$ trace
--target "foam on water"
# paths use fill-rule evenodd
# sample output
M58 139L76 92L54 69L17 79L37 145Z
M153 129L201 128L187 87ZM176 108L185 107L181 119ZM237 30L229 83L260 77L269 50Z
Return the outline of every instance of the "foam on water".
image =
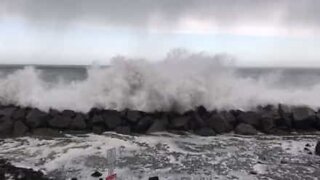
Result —
M315 108L319 107L320 93L320 81L307 88L293 87L282 87L274 83L281 77L281 73L274 73L256 78L245 77L237 75L231 61L230 57L218 55L212 56L201 53L194 54L180 51L172 51L164 60L155 62L143 60L138 60L123 58L114 58L108 67L90 67L87 71L88 75L86 79L79 81L73 81L69 83L57 82L53 84L46 81L41 78L42 71L31 67L24 68L0 79L0 101L4 103L26 106L31 106L46 110L50 108L55 108L60 110L69 109L86 112L93 107L97 107L121 110L127 108L149 111L160 110L176 110L181 111L190 109L200 105L203 105L209 109L224 109L237 108L248 109L258 105L283 103L293 105L307 105Z

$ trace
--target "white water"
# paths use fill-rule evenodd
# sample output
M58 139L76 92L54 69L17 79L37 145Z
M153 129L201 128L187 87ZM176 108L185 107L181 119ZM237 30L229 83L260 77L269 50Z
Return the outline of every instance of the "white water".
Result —
M309 88L289 88L277 87L274 82L278 79L281 74L273 74L268 76L264 76L257 79L240 77L234 74L231 59L227 56L209 56L201 53L195 54L173 51L164 60L155 62L143 60L137 60L122 58L116 58L112 60L108 68L92 67L88 69L88 79L81 81L75 81L69 84L63 83L49 84L40 77L42 72L31 67L19 70L0 80L0 101L4 103L10 103L18 105L38 107L43 110L48 110L49 108L64 109L71 109L85 112L89 110L93 107L98 107L122 110L120 109L129 108L147 111L162 110L169 110L173 109L182 111L202 105L210 109L216 108L221 109L239 108L246 109L254 107L258 105L283 103L293 105L307 105L315 108L319 107L320 97L320 82Z

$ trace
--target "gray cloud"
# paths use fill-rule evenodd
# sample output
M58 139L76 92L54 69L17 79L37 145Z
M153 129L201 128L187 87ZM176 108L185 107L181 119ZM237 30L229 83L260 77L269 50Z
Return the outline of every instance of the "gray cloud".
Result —
M13 0L0 0L0 19L12 16L26 19L33 23L49 24L58 25L77 22L92 23L97 23L102 25L140 27L146 26L157 18L161 19L162 25L173 26L185 17L190 17L214 22L220 26L236 26L245 23L252 23L257 25L270 24L276 22L282 26L289 27L294 27L299 26L314 29L320 27L320 0Z

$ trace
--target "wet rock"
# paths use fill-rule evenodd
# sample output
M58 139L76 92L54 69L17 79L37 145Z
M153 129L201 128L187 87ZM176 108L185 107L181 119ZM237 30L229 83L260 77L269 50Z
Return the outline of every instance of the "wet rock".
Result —
M92 127L92 132L96 134L103 134L101 133L105 132L105 128L101 126L95 125Z
M320 156L320 141L318 141L315 148L315 154L319 156Z
M142 113L139 111L132 110L128 110L127 112L126 110L126 118L129 122L133 123L137 123L140 118L142 118Z
M100 115L94 115L91 120L93 125L104 125L105 122L102 116Z
M70 110L63 110L61 114L62 114L62 116L70 118L74 118L76 115L76 113L74 111Z
M131 134L131 130L130 126L120 126L116 128L115 127L115 132L121 134L123 134L127 135Z
M157 176L153 177L150 177L149 180L159 180L159 177Z
M93 177L97 177L97 178L103 175L101 174L103 173L98 172L100 171L96 171L90 175Z
M232 120L227 119L227 118L224 114L220 113L215 113L211 115L207 122L208 126L208 127L212 128L215 132L220 133L231 132L229 131L233 130L233 125L231 123Z
M280 104L279 103L278 110L280 118L276 121L276 126L279 127L290 129L291 129L293 125L291 124L293 124L292 119L292 112L290 107L286 105Z
M59 111L54 109L50 109L49 111L49 115L52 117L55 117L61 114L60 113Z
M17 110L13 112L12 117L13 120L25 120L26 115L28 110L24 108L18 108Z
M139 133L143 133L146 132L153 123L154 122L153 118L149 116L144 116L146 117L141 118L136 125L135 124L134 130Z
M204 128L199 129L193 132L196 134L202 136L215 136L216 135L215 131L210 128L206 127L202 127Z
M102 113L102 116L104 120L105 125L109 128L108 129L112 130L121 125L122 121L121 116L120 118L120 113L118 111L112 110L107 110Z
M281 119L279 113L277 109L276 109L272 106L267 106L260 110L259 113L261 117L260 121L261 129L263 132L267 133L271 133L272 131L272 129L276 128L276 121Z
M6 116L4 116L0 118L0 135L3 136L7 136L11 134L12 133L13 125L13 121L10 117Z
M260 127L260 123L261 117L257 112L249 111L247 112L243 112L239 115L238 116L237 118L240 123L245 123L251 125L256 128L259 129Z
M235 132L236 134L247 135L256 135L258 132L252 125L243 123L241 123L235 128Z
M1 108L0 111L0 117L3 116L11 117L16 110L18 108L14 107L4 107L6 108Z
M37 128L42 127L46 124L46 119L47 121L48 116L47 114L43 112L38 109L35 108L30 111L26 117L26 123L29 127L33 128Z
M191 117L188 123L188 129L194 130L199 129L206 126L206 124L202 117L199 114L192 111L192 112L189 113L191 114L185 114L185 116L189 116Z
M64 136L60 131L48 128L35 128L37 129L33 129L32 134L36 136L47 137L62 137Z
M171 120L169 124L170 128L178 130L187 130L188 128L188 123L190 119L190 117L188 116L179 116L177 117L176 117L172 119Z
M167 129L168 123L168 119L166 118L162 118L160 119L156 119L148 130L147 133L160 132L165 131Z
M16 136L21 136L26 135L29 129L22 121L16 121L14 124L13 135Z
M292 108L292 110L293 124L296 129L311 129L315 128L316 119L316 115L314 111L310 108L300 106L302 107L296 107Z
M201 118L206 119L204 118L208 117L209 113L205 107L204 106L200 106L196 108L196 112Z
M70 128L74 130L82 130L86 129L87 125L86 124L84 115L80 114L77 114L75 118L72 120L70 124Z
M64 129L70 128L69 127L70 123L71 125L72 120L71 118L59 115L57 116L56 116L52 118L48 121L48 125L53 128Z

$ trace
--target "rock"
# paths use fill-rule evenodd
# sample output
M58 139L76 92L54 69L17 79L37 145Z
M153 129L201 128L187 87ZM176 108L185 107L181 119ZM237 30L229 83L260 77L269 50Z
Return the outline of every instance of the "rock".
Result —
M150 116L146 116L142 118L138 121L138 123L134 126L134 130L139 133L142 133L146 132L153 123L154 121Z
M133 123L137 123L140 118L142 118L142 115L140 111L128 110L126 113L126 118L129 122Z
M35 128L37 129L33 129L32 134L36 136L47 137L62 137L64 136L60 131L48 128Z
M233 130L233 124L232 126L231 121L226 118L227 117L220 113L215 113L210 116L210 117L207 121L208 127L212 128L215 132L220 133L231 132L229 131Z
M150 177L149 180L159 180L159 177L157 176L153 177Z
M290 129L292 128L292 112L290 107L282 104L279 104L279 108L278 109L280 117L276 122L276 126L279 127Z
M260 128L260 122L261 118L259 114L257 112L249 111L247 112L243 112L237 117L239 122L242 123L250 124L251 125L256 128Z
M100 115L94 115L91 120L93 125L104 125L105 122L102 116Z
M27 134L25 133L27 133L29 129L23 122L19 120L20 121L16 121L14 124L13 135L16 136L22 136Z
M0 135L3 136L8 136L12 133L13 127L13 121L10 117L6 116L4 116L0 118Z
M293 107L292 110L293 124L294 128L299 129L311 129L315 128L316 122L316 115L314 111L310 108L300 106L302 107Z
M48 117L49 116L45 113L35 108L30 111L26 117L26 123L29 127L34 128L38 128L44 126L44 124L45 124Z
M3 116L11 117L13 115L14 111L16 111L17 108L15 107L3 107L5 108L1 108L0 111L0 117Z
M201 118L205 119L209 114L207 110L204 106L200 106L196 108L196 112Z
M274 109L273 106L268 106L268 108L266 108L262 109L259 113L261 117L260 123L261 127L261 130L266 133L271 133L272 129L276 128L276 121L280 120L281 119L277 109Z
M319 156L320 156L320 141L318 141L315 148L315 154Z
M49 114L52 118L53 117L57 116L61 114L58 110L52 109L49 110Z
M92 128L92 132L96 134L103 134L101 133L105 132L105 128L101 126L94 125Z
M127 135L131 134L131 130L130 126L120 126L116 128L115 127L115 132L121 134L123 134Z
M109 128L108 129L112 130L121 125L122 121L121 116L120 118L120 113L118 111L112 110L107 110L102 113L102 116L104 120L105 125Z
M63 112L62 110L62 114L61 112L62 116L70 118L74 118L76 115L76 113L74 111L70 110L64 110Z
M241 123L235 128L235 132L236 134L247 135L256 135L258 132L252 125L243 123Z
M164 118L158 119L156 119L148 130L147 133L160 132L165 131L167 128L168 124L168 120L165 116Z
M84 115L80 114L77 114L73 120L71 121L70 125L69 125L72 130L83 130L87 128L87 125L86 124Z
M52 118L48 121L48 125L53 128L64 129L70 128L69 127L70 123L71 125L72 120L71 118L59 115L57 116L56 116Z
M204 128L199 129L193 132L196 134L202 136L215 136L216 134L212 129L207 127L202 127Z
M188 123L188 128L192 130L200 129L201 128L206 126L206 124L202 117L197 113L193 112L189 113L191 114L185 114L185 116L189 116L191 117Z
M27 112L27 109L23 108L18 108L17 110L13 112L12 117L13 120L25 120Z
M97 177L95 178L102 176L102 174L98 171L96 171L90 175L93 177Z
M187 130L188 128L188 123L190 119L190 117L188 116L179 116L177 117L176 117L172 119L171 120L169 124L170 128L177 130Z

